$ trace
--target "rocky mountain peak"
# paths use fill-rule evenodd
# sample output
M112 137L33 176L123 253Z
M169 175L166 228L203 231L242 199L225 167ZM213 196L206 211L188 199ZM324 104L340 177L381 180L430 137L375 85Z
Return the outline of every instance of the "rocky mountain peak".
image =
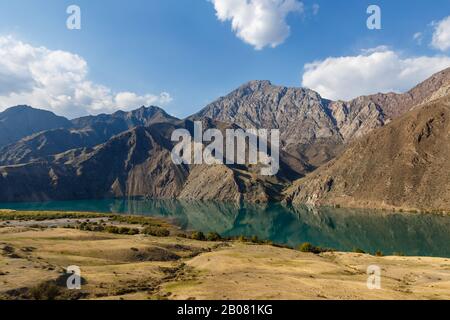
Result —
M251 89L249 90L255 91L259 90L272 86L272 85L271 81L267 80L252 80L242 85L239 89Z

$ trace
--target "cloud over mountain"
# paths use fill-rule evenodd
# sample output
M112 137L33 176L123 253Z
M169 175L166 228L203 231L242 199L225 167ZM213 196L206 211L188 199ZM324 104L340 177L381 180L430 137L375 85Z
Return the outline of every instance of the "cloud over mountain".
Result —
M287 16L291 13L296 12L304 12L303 3L296 0L210 0L214 5L217 17L221 22L231 21L233 31L235 31L238 37L247 43L255 47L255 49L260 50L267 46L275 47L283 43L290 34L290 28L286 21Z
M324 60L313 62L305 65L305 70L302 81L302 85L318 92L324 97L335 100L349 100L358 96L371 94L375 92L403 92L437 72L450 66L450 57L444 56L434 56L404 57L399 53L384 46L364 51L361 55L353 56L331 57Z
M10 106L21 104L27 104L37 106L70 117L74 117L82 115L116 111L117 109L132 108L144 105L158 104L163 105L171 101L169 93L139 95L131 92L114 92L106 86L92 82L88 77L88 64L82 57L69 52L58 50L51 50L44 47L36 47L18 40L11 36L2 36L0 40L0 96L0 111Z
M442 20L434 24L435 28L432 41L432 46L437 49L443 51L447 51L450 47L450 15Z

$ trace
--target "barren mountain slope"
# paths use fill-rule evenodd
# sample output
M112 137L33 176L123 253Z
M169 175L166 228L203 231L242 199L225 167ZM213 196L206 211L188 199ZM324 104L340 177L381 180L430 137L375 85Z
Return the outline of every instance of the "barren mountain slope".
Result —
M112 138L105 143L91 148L79 148L49 157L45 160L25 164L0 167L0 201L20 201L94 199L109 197L181 198L186 199L239 201L244 200L252 202L274 200L279 200L280 190L289 182L289 178L300 177L305 170L301 163L287 155L289 166L284 161L284 155L281 156L280 170L275 177L260 177L258 166L238 165L240 166L177 165L172 162L171 153L175 143L170 140L171 133L176 129L182 128L193 131L192 121L181 121L177 124L161 123L146 127L136 127ZM224 130L228 125L205 120L205 128L210 127Z
M306 177L298 181L287 192L287 200L296 203L323 204L364 207L400 207L409 208L450 210L450 95L424 105L406 114L385 127L377 130L351 144L340 157Z

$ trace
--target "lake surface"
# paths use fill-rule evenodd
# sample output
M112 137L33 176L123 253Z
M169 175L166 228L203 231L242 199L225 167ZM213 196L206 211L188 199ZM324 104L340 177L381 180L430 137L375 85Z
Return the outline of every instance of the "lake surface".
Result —
M296 207L284 206L280 204L258 205L246 204L242 205L213 202L190 202L166 200L91 200L85 201L50 202L44 203L20 203L0 204L1 209L84 211L143 215L169 219L185 230L213 231L225 236L258 236L258 238L295 247L304 242L309 242L317 246L331 248L341 251L351 251L356 247L368 252L373 253L379 250L386 254L399 253L410 256L427 256L450 257L450 216L390 213L381 211L339 209L333 208L311 208L303 206Z

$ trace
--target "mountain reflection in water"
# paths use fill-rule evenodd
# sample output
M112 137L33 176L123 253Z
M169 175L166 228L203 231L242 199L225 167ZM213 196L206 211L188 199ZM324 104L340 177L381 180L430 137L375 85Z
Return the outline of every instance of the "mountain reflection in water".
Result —
M328 208L312 208L304 206L294 207L277 204L268 204L262 205L213 202L200 202L165 200L89 200L87 201L76 201L33 203L0 204L1 209L33 210L93 211L97 212L145 215L169 219L184 229L208 232L217 232L223 236L256 236L260 239L270 240L275 243L284 244L295 247L304 242L309 242L317 246L331 248L341 251L351 251L356 248L372 253L379 250L386 254L400 253L410 256L427 256L450 257L450 216L392 213L381 211Z

